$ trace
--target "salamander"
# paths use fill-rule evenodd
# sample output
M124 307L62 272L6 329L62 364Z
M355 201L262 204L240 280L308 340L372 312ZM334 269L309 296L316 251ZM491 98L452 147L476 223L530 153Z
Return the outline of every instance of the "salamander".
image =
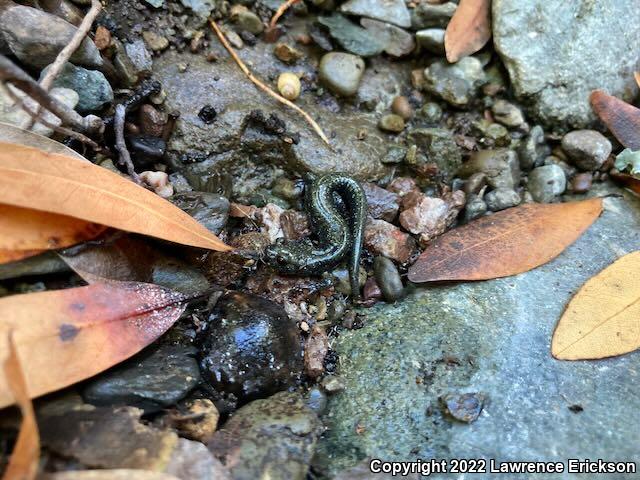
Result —
M338 173L318 177L308 182L305 188L305 208L311 228L317 239L315 243L308 239L270 245L265 251L265 261L283 274L318 274L331 270L343 260L348 259L352 298L359 298L359 265L362 249L364 229L367 211L367 203L365 194L359 183L351 177Z

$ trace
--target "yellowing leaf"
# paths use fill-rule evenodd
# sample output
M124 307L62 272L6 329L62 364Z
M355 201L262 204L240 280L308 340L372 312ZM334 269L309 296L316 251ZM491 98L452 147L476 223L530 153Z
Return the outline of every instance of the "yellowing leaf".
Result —
M619 355L633 351L640 347L640 275L640 250L622 257L586 282L569 303L554 332L551 347L552 354L555 358L565 360L575 360L598 359Z
M0 179L1 203L73 217L123 230L152 236L174 242L197 247L223 251L231 249L185 212L151 192L114 173L85 161L67 156L45 152L34 148L0 142Z
M20 358L29 360L22 366L29 396L33 398L57 390L94 375L133 355L162 335L179 317L185 309L186 296L156 285L131 282L110 282L63 290L33 293L0 298L0 362L10 357L10 347L6 333L12 331L16 349ZM13 403L18 399L8 386L9 379L0 372L0 409Z
M447 60L453 64L464 57L474 53L481 49L491 37L491 0L461 0L452 18L447 27L444 40Z

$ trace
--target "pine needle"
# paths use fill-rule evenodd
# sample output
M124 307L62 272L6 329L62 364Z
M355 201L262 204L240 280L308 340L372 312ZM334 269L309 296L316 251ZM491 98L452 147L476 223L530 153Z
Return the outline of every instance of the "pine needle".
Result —
M233 59L244 73L254 85L278 101L288 106L301 114L326 144L332 149L331 144L319 125L303 110L292 102L281 96L253 75L249 69L238 56L227 40L224 34L214 20L210 18L209 22L212 28L225 48L229 53Z
M277 10L273 16L270 22L269 27L270 29L274 29L278 20L291 6L300 0L286 0L286 2L279 6Z

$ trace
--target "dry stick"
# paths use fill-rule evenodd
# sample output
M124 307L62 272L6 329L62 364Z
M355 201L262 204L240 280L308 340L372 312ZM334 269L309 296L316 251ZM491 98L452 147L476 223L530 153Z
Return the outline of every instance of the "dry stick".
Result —
M116 106L114 117L114 131L116 139L115 146L119 153L119 163L126 166L128 173L137 184L142 185L142 181L141 180L136 172L124 139L124 128L126 112L126 108L122 103Z
M246 65L242 61L228 42L224 34L220 29L214 20L210 19L209 22L222 44L234 60L249 79L253 83L260 89L280 102L290 107L302 115L305 119L328 146L332 149L332 147L328 139L323 132L320 126L303 110L295 104L279 95L253 75Z
M103 120L94 115L90 115L83 117L74 110L68 107L52 96L46 91L26 73L5 56L0 54L0 81L4 81L12 84L62 120L63 123L70 126L76 130L92 134L102 133L104 126Z
M62 134L75 139L90 146L96 151L103 150L98 144L88 137L80 133L74 131L54 124L39 116L38 112L33 111L30 107L26 105L22 98L20 98L5 85L3 85L9 97L14 101L16 106L17 106L27 113L28 115L39 123Z
M79 47L90 30L102 7L99 0L92 0L92 5L79 26L68 44L60 51L55 60L51 65L43 79L39 83L42 88L47 91L50 89L55 79L73 54ZM34 124L34 119L29 119L22 128L31 129ZM38 117L42 115L44 107L40 106L38 110Z
M287 0L286 2L279 6L272 18L269 25L269 29L274 29L278 20L291 6L300 0Z

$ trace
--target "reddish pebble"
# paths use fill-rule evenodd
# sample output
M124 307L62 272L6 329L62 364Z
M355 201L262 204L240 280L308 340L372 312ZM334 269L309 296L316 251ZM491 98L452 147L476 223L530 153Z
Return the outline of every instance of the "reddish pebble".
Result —
M571 183L571 190L575 193L584 193L588 192L591 188L592 184L592 175L589 171L584 173L580 173L575 175Z

